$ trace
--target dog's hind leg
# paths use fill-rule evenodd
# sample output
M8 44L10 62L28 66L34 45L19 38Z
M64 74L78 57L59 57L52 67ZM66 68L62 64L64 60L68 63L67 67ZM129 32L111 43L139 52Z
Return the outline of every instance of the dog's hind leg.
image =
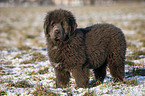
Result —
M93 70L93 71L95 75L95 77L97 81L97 83L96 81L97 85L103 83L104 79L106 75L106 72L107 60L106 60L103 65L98 68L94 69Z
M123 81L124 75L125 74L124 71L124 61L125 63L123 55L122 58L119 54L118 56L115 52L113 55L113 53L108 57L110 57L108 61L108 63L111 75L112 75L113 79L114 82L119 81Z

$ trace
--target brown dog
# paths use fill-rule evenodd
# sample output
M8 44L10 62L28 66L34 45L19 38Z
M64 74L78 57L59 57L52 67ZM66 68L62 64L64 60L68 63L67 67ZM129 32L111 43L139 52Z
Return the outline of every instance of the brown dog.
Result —
M89 69L93 69L97 81L102 83L104 79L106 74L106 67L108 63L108 65L110 69L111 74L113 77L114 81L122 81L124 77L124 64L126 49L126 43L124 35L121 30L113 25L109 24L97 24L89 27L76 29L78 28L77 27L76 21L74 17L71 12L66 10L65 10L60 9L49 12L48 13L46 17L45 16L44 29L46 38L48 54L49 58L50 61L55 70L56 78L56 86L59 87L66 87L69 81L70 77L70 72L71 72L75 79L76 83L78 87L89 87L88 80L89 82Z

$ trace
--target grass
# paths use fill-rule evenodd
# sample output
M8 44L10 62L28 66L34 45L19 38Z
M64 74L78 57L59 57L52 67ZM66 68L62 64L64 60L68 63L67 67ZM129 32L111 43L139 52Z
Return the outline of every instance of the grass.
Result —
M20 50L30 50L31 48L29 46L19 45L16 47Z
M133 55L145 55L145 51L142 51L141 50L133 52L132 56Z
M0 84L8 83L12 83L12 78L4 79L0 78L1 81Z
M33 75L31 74L35 75L42 74L47 74L48 72L49 67L45 67L47 68L41 69L40 68L38 72L33 71L33 72L29 74Z
M0 67L0 76L3 75L5 75L6 71L5 73L4 68Z
M126 64L134 66L136 64L134 62L130 61L126 61Z
M144 63L145 62L135 63L131 61L126 61L126 64L129 65L133 66L144 67L145 66Z
M7 94L7 92L5 91L0 91L0 96L8 95Z
M43 69L41 69L37 72L40 74L44 74L48 73L48 69L50 68L47 67Z
M144 58L145 57L133 56L126 56L126 59L129 60L136 60Z
M32 35L27 35L27 37L25 38L32 39L36 38L36 36Z
M7 61L1 60L0 63L1 64L9 65L13 63L11 61Z
M87 92L82 96L96 96L92 93L87 93Z
M130 79L125 81L122 83L129 85L134 86L138 85L137 80L135 79Z
M52 90L47 90L41 85L40 84L32 94L35 96L61 96L59 94L52 92L50 91Z
M20 81L19 81L15 83L11 83L7 86L12 87L27 88L32 88L33 87L28 81L24 80Z
M18 59L22 58L22 54L18 54L14 57L12 58L14 59L18 58Z
M17 66L9 65L11 66L6 66L6 68L11 68L12 69L16 67Z
M145 47L145 39L142 39L139 41L143 43L142 47Z
M19 64L26 64L39 62L48 60L48 58L44 55L42 55L42 54L38 52L34 52L32 55L31 53L32 57L32 58L28 60L23 61Z
M47 63L44 61L48 60L47 56L38 51L47 51L45 50L40 50L31 48L34 46L38 48L45 46L45 37L43 37L43 21L45 14L47 11L55 9L57 7L39 7L31 8L25 7L27 8L0 8L0 18L1 16L0 22L2 27L0 27L0 52L8 49L13 49L14 46L22 53L12 54L11 50L6 52L9 53L0 54L4 59L0 59L0 64L4 64L6 67L0 66L0 72L5 73L0 77L0 84L3 84L7 88L11 90L12 87L25 89L33 88L36 90L30 94L36 96L59 96L58 92L54 93L55 87L55 75L48 71L48 69L53 67L47 66L42 68L37 62ZM127 59L126 63L131 67L137 68L135 67L144 68L145 66L145 62L135 63L134 64L134 60L144 59L145 51L141 48L145 47L145 41L144 36L145 38L144 29L145 31L144 22L144 18L139 18L145 16L145 10L144 12L145 6L143 5L120 5L116 6L97 6L93 7L89 6L82 7L62 7L69 10L75 15L79 27L84 27L89 26L96 23L111 23L115 25L123 30L123 32L128 32L132 31L136 34L125 34L127 42L127 47L132 54L127 55ZM111 79L110 82L101 84L98 88L102 90L105 88L109 88L113 86L113 89L106 92L95 93L97 89L89 91L83 91L85 96L93 96L98 94L107 95L112 95L114 90L121 89L124 84L128 86L138 86L137 79L127 79L122 83L112 83ZM42 84L46 83L50 83L53 85L50 88L40 85L36 87L31 84L26 80L20 80L23 78L17 74L20 74L14 71L18 69L21 68L20 73L27 73L27 70L31 70L31 68L35 70L30 72L30 74L25 74L26 76L31 77L32 82L41 82ZM73 95L72 91L79 95L79 88L75 87L75 92L72 88L75 86L74 77L70 83L68 90L62 92L65 93L69 96ZM6 78L7 76L11 76L19 80L15 84L10 78ZM24 60L15 64L20 64L19 66L15 66L11 61L21 60L27 58ZM5 95L10 94L14 94L10 92L2 90L0 93ZM13 58L11 60L7 60L7 56L11 56L9 55L13 55ZM90 71L90 74L91 79L94 77ZM45 78L46 73L51 76ZM138 73L130 77L130 78L140 74ZM12 75L9 71L13 71L14 72ZM137 44L142 42L142 45ZM4 74L7 72L8 70L8 74ZM111 78L109 76L105 78Z
M138 48L137 47L134 43L133 45L132 42L127 41L127 48L132 49L130 50L134 50ZM131 38L129 37L127 38L130 38L126 40L128 40ZM126 35L126 37L127 37L127 36Z

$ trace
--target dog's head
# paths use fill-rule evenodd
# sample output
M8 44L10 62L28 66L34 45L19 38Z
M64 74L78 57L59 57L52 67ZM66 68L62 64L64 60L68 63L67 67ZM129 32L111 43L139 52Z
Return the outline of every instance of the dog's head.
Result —
M45 18L44 26L44 30L46 37L48 37L53 40L57 41L61 40L59 41L64 41L69 39L69 38L74 32L77 26L76 21L74 17L71 12L66 10L59 9L57 10L56 10L48 12Z

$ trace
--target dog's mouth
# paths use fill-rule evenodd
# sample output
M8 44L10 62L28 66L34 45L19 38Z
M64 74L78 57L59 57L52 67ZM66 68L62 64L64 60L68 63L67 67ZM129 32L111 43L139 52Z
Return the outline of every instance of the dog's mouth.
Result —
M63 35L59 37L55 37L54 40L57 41L66 41L70 38L69 37L66 33L66 35Z
M55 41L66 41L70 38L69 37L64 31L59 31L58 33L56 32L55 31L52 35L51 33L51 38Z

